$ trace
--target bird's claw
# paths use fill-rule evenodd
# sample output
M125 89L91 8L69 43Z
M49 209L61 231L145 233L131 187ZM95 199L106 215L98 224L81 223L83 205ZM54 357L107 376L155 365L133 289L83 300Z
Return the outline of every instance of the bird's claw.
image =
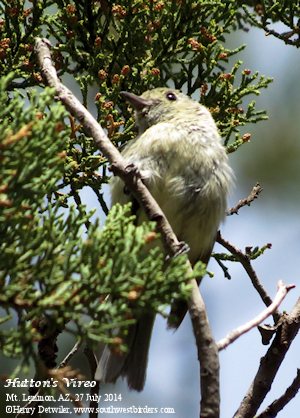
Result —
M190 247L189 246L186 242L182 241L180 241L177 247L177 249L175 253L171 256L168 255L166 258L166 261L168 261L172 258L174 258L181 255L186 254L190 251Z

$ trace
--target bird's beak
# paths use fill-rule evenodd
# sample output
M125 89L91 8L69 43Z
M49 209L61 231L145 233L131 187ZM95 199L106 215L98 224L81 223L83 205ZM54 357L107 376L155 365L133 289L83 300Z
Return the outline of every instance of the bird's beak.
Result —
M138 111L143 109L143 108L151 106L153 102L151 100L147 100L143 98L132 93L127 92L125 91L121 91L120 93L122 97L124 97L126 101L127 101Z

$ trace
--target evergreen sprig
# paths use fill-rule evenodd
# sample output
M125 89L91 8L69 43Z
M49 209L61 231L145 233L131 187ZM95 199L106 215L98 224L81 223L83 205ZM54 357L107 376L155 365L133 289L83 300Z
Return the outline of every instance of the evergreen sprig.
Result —
M263 1L240 1L243 11L242 18L246 23L264 30L266 34L276 37L288 45L292 45L298 48L300 47L300 5L299 1L291 1L265 0ZM278 23L281 23L279 31L278 27Z
M0 2L0 163L0 304L4 314L1 320L0 336L1 350L8 356L37 361L36 343L45 335L38 323L43 317L53 329L66 330L88 340L110 342L123 346L122 337L126 332L127 326L146 310L163 313L164 305L188 295L184 255L166 263L159 249L152 244L158 240L153 225L147 223L137 227L127 208L115 207L110 213L104 226L97 222L81 202L81 191L85 186L95 193L102 209L107 215L108 209L103 189L110 176L106 160L74 120L56 100L50 88L40 93L43 81L33 55L34 38L38 36L51 38L53 58L58 74L70 85L78 87L84 104L94 113L114 144L121 146L136 135L131 110L120 98L120 90L127 90L138 94L153 87L168 85L183 89L210 109L217 122L229 151L234 151L250 137L241 135L240 127L266 118L265 112L258 109L248 96L257 96L271 81L253 71L244 68L239 60L229 68L229 63L245 46L230 50L226 46L226 37L243 23L256 24L244 2L212 0L107 1L34 0L30 3L22 0ZM203 270L200 265L193 274L203 276ZM120 339L116 341L113 329L119 329ZM272 20L276 9L272 8Z

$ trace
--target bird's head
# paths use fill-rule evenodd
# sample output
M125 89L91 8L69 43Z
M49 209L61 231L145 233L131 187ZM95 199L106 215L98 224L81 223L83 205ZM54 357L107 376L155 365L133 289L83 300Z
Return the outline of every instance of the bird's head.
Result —
M191 114L195 116L195 112L199 113L200 109L203 108L200 104L178 90L167 88L154 88L156 89L149 90L145 92L140 96L127 92L121 92L121 95L132 105L135 110L136 123L139 129L140 133L144 132L147 128L158 123L165 122L172 122L172 120L182 118L186 119L187 116Z

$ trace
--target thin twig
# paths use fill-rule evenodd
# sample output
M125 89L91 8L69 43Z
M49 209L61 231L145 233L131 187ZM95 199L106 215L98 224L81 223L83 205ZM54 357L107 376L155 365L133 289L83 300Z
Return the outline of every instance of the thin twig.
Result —
M256 416L256 418L271 418L269 417L275 418L280 411L296 396L300 388L300 369L298 369L297 374L291 385L288 387L284 394L270 404L263 412Z
M250 206L250 205L254 200L258 198L259 194L263 191L263 189L258 182L252 189L248 197L245 198L238 201L238 203L233 207L227 211L227 215L229 216L234 214L238 214L239 209L245 206Z
M71 359L77 352L82 342L82 340L78 340L67 355L66 356L60 363L56 368L57 369L64 368L68 364ZM34 408L38 405L39 401L37 400L39 395L43 392L41 388L37 390L37 391L33 396L22 408L26 408L30 406L31 404ZM16 415L16 418L20 416L21 416L21 412ZM36 401L35 399L34 397L36 397Z
M93 190L96 195L102 209L105 215L107 215L109 211L109 210L103 197L103 194L99 192L99 191L96 187L92 186L91 186Z
M75 187L73 182L71 181L70 185L71 191L71 196L73 197L76 204L77 208L82 208L82 205L81 198L78 192ZM88 230L90 226L90 221L87 220L85 223L86 229Z
M66 356L60 363L57 367L58 368L62 368L66 366L70 361L73 356L77 353L82 343L82 341L81 339L77 341L76 342L70 351Z
M229 273L228 269L222 261L215 255L214 256L214 257L218 265L219 265L223 272L225 278L228 278L226 279L231 280L231 275Z
M229 251L233 255L235 256L237 260L241 263L248 275L254 287L260 296L262 300L267 307L272 304L272 300L265 290L252 266L250 256L246 253L244 253L228 241L222 237L219 231L217 235L216 241ZM281 316L277 309L272 313L275 324L278 322Z
M281 322L276 331L276 334L265 356L261 358L259 368L255 377L248 391L233 418L253 418L256 414L261 404L270 390L274 379L285 356L289 349L292 342L298 333L300 325L300 298L299 298L290 314L284 314L281 318Z
M181 246L177 238L162 211L144 184L138 171L135 167L129 166L111 142L100 125L74 95L60 81L51 60L50 45L49 41L38 38L35 44L35 53L43 76L47 84L54 88L57 96L73 116L77 118L83 127L86 134L94 139L95 144L111 164L113 172L121 178L142 207L150 220L156 221L157 228L161 234L166 253L172 256L176 255ZM201 405L200 417L205 418L217 418L219 414L220 397L219 392L219 361L217 348L211 332L206 314L205 305L195 279L191 280L192 290L188 305L194 331L201 367ZM188 262L187 270L191 273L192 269Z
M278 285L278 290L272 303L267 308L254 318L251 320L232 331L225 337L218 342L217 341L217 346L220 352L222 350L232 343L241 336L253 328L257 326L262 322L276 310L279 306L289 291L295 287L294 283L290 285L284 285L283 281L279 281L277 287Z

